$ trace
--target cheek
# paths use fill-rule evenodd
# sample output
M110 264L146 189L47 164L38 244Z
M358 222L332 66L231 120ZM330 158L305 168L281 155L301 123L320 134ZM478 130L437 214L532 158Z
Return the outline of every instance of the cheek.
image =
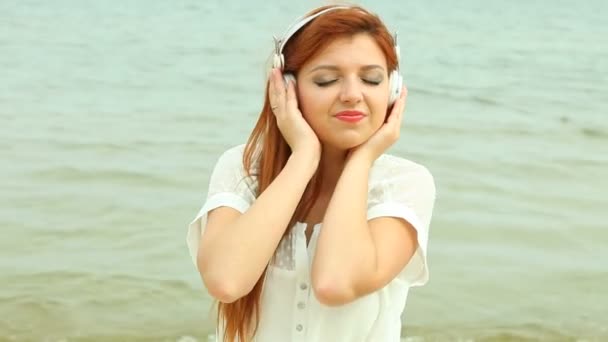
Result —
M313 92L305 90L301 90L298 94L298 106L304 118L309 122L316 120L319 115L323 112L323 102L321 99L320 94Z
M382 127L382 126L385 122L385 116L381 114L379 115L375 115L372 120L371 125L372 131L375 132Z
M308 123L314 111L314 102L312 102L304 95L300 95L298 98L298 108Z
M374 102L374 117L373 122L374 126L380 127L386 120L390 114L390 107L388 104L388 98L384 99L383 99L382 98L382 95L379 96L382 100L378 101Z

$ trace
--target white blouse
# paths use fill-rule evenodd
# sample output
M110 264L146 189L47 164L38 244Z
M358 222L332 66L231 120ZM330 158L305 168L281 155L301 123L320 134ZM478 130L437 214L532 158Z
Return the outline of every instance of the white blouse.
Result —
M261 315L255 342L298 341L314 342L341 341L400 342L401 316L404 310L408 293L410 287L423 285L428 281L427 248L430 221L435 200L435 186L432 174L423 166L402 158L384 154L374 162L369 174L367 216L368 220L382 216L399 217L410 223L417 231L418 247L414 255L398 276L383 288L342 306L332 307L321 304L316 298L311 288L311 266L322 224L315 225L307 247L305 234L306 224L299 222L290 228L290 234L279 244L274 258L270 261L261 297ZM255 200L256 179L246 176L242 163L243 144L228 150L220 157L212 173L206 200L202 208L189 226L187 237L189 251L195 265L200 237L205 228L208 212L222 206L228 206L244 213ZM221 341L223 336L220 328L215 341Z

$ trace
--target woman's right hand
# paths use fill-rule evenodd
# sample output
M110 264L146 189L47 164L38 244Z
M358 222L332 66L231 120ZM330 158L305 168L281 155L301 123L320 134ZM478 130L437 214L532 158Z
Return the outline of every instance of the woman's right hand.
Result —
M321 145L316 134L304 118L298 106L294 82L289 82L285 85L281 71L275 68L271 72L269 83L269 98L271 109L275 116L279 130L295 155L306 155L319 162L321 153Z

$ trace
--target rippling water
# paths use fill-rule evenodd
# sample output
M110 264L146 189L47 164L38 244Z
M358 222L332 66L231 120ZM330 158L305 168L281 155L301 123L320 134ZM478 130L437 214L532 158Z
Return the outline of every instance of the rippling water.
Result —
M0 128L1 185L0 228L0 341L205 341L212 328L210 302L186 253L185 226L201 206L212 165L225 148L246 141L261 104L265 59L272 46L271 34L280 34L292 20L310 8L308 2L191 1L4 1L0 1ZM608 228L606 211L608 186L608 59L606 1L592 0L581 3L541 0L497 3L469 0L454 3L373 1L361 2L384 17L391 28L398 31L404 57L402 69L410 91L402 138L391 152L427 165L437 180L438 196L430 240L431 283L412 292L404 318L405 341L607 341Z

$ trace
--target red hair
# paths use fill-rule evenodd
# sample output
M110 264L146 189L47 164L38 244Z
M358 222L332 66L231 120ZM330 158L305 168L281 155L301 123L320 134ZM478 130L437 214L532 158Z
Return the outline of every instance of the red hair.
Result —
M374 39L386 57L389 72L396 69L398 64L393 38L379 17L358 6L353 6L348 8L332 10L319 16L306 25L290 38L283 50L285 58L284 72L297 73L304 63L314 56L337 38L350 36L360 33L366 33ZM243 165L249 177L257 177L256 197L260 195L273 181L284 167L291 153L290 148L280 132L270 106L267 86L265 94L265 101L258 120L247 142L243 157ZM231 341L250 342L257 331L260 313L260 303L263 284L267 270L265 270L249 293L232 303L218 303L218 324L224 323L224 341ZM318 170L309 183L288 225L289 228L298 221L303 221L320 193L323 175ZM314 10L307 15L312 15L333 6L324 6ZM283 238L290 232L286 229Z

